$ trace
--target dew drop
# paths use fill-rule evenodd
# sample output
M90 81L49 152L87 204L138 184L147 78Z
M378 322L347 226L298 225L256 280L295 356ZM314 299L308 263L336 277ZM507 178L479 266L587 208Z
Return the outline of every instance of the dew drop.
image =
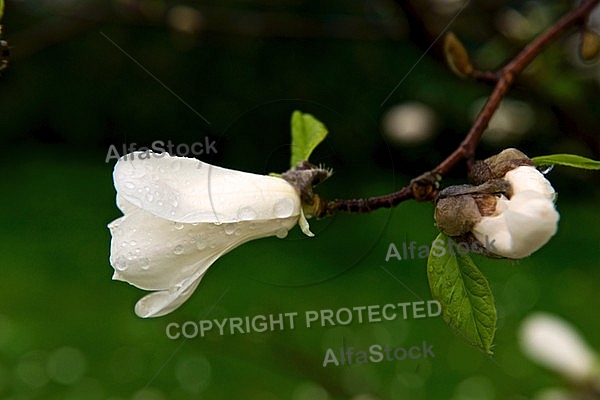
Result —
M164 205L163 201L159 200L158 202L157 200L157 205L161 207Z
M144 257L139 260L141 270L148 270L150 266L150 261L148 258Z
M184 224L180 223L175 223L175 229L178 230L182 230L184 228Z
M234 233L236 228L235 224L224 224L224 232L228 235L230 235Z
M234 235L236 236L240 236L241 234L241 229L237 228L236 230L235 228Z
M174 160L171 165L171 169L172 171L176 171L180 170L181 166L181 161L179 160Z
M147 193L146 195L146 199L148 202L152 202L154 198L154 197L151 193Z
M551 166L543 168L544 169L540 169L540 172L544 175L545 175L552 171L553 170L555 165L551 165Z
M199 240L196 244L197 249L200 250L204 250L207 246L206 242Z
M239 209L238 214L238 218L243 221L252 220L253 220L257 217L257 213L256 212L253 208L249 207L243 207Z
M294 208L294 201L290 198L284 198L286 199L279 200L274 206L273 210L275 217L280 218L286 218L292 215Z
M275 233L277 238L283 239L283 238L287 237L288 233L288 230L284 228L279 228Z
M174 249L174 253L177 255L179 255L183 254L184 250L184 247L181 245L176 245Z
M130 246L136 246L137 244L138 243L134 240L131 240L129 243Z
M124 257L122 255L115 260L115 264L114 267L119 271L125 271L127 268L126 261Z
M129 181L128 181L126 182L125 183L125 187L129 189L133 189L135 188L135 184L133 182Z

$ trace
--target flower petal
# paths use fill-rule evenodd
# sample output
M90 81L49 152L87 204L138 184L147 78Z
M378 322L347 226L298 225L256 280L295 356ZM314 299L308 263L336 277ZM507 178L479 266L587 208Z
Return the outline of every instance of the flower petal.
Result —
M154 292L145 296L136 303L135 308L135 314L142 318L159 317L168 314L180 306L190 297L197 287L201 280L204 274L201 274L185 280L173 289Z
M190 224L183 224L165 220L140 209L136 208L120 218L112 222L109 226L112 236L110 261L115 270L113 279L128 282L137 287L148 290L167 289L195 273L200 269L206 270L226 249L220 247L221 253L210 248L206 238L216 230L216 224L201 224L194 226Z
M536 192L521 192L511 198L511 206L504 214L507 220L507 225L513 238L513 252L520 258L527 256L544 246L557 231L557 226L559 218L559 214L555 209L553 202L543 195Z
M554 370L575 381L581 381L589 378L598 364L597 357L577 331L567 322L550 314L542 313L536 313L526 318L520 329L520 343L523 351L533 360L544 366Z
M556 233L559 216L552 201L543 194L535 191L522 191L512 196L510 200L506 203L507 207L497 216L485 217L473 228L473 233L478 240L485 243L494 240L495 254L509 258L517 259L525 257L536 251L548 242L552 236ZM488 241L484 241L487 235Z
M114 167L114 181L118 194L134 205L162 218L183 223L197 223L201 222L226 223L254 220L254 221L297 216L300 212L300 198L294 188L287 182L280 178L254 174L217 167L192 158L180 157L172 157L167 153L135 152L122 157Z
M520 166L507 172L504 178L510 182L514 194L518 194L525 191L534 191L539 193L551 200L554 198L555 192L552 186L542 173L538 171L535 167L529 166Z
M278 219L219 224L209 223L199 223L187 224L166 220L136 207L123 198L117 198L120 208L127 211L126 215L112 222L109 226L112 236L110 261L115 270L113 279L124 281L142 289L158 291L142 298L136 305L136 314L142 317L155 317L167 314L181 305L193 292L208 269L219 257L238 246L250 240L271 236L285 237L289 229L293 228L298 222L298 216Z
M232 249L250 240L276 235L283 236L297 223L298 217L294 217L264 221L246 221L224 224L203 223L187 224L169 221L138 208L111 223L109 227L112 235L110 260L115 272L113 279L125 281L137 287L148 290L161 290L171 288L186 278L205 270L221 256Z
M476 239L482 243L491 243L495 247L486 249L489 251L500 256L512 258L508 255L512 254L513 246L513 240L507 225L507 221L504 215L497 215L499 216L483 217L481 221L473 227L472 232Z

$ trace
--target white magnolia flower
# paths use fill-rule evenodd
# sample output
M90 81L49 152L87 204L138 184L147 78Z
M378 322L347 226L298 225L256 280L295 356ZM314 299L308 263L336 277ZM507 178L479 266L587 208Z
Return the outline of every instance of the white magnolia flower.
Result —
M285 237L288 231L300 221L304 232L310 235L302 211L300 198L293 186L281 178L259 175L216 167L192 158L172 157L167 153L135 152L122 157L115 166L113 175L117 196L117 205L124 215L108 225L112 235L110 262L114 269L113 279L127 282L142 289L154 291L137 302L134 312L141 317L155 317L164 315L176 309L190 297L208 269L219 257L247 241L270 236Z
M555 192L550 183L527 156L515 149L507 149L485 160L476 162L471 173L472 184L451 186L441 191L436 202L435 220L438 228L447 235L482 247L487 254L514 259L518 259L528 256L546 244L556 232L559 215L554 206Z
M522 350L529 358L546 367L553 370L574 381L585 381L597 373L598 363L596 356L576 330L567 322L550 314L542 313L536 313L526 318L520 328L520 342Z
M549 181L534 166L520 166L507 172L504 179L509 182L512 190L512 195L509 199L503 195L497 200L495 212L489 216L484 216L472 229L474 236L483 243L489 243L494 241L494 253L500 256L516 259L526 257L545 245L556 232L559 215L554 206L554 199L555 193Z

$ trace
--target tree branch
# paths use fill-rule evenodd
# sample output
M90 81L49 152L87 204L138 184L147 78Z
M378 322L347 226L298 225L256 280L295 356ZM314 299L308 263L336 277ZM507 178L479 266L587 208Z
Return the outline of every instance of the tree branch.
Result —
M319 217L331 216L338 211L360 213L373 211L379 208L387 208L394 207L406 200L413 199L420 201L432 201L437 197L439 181L462 160L466 160L469 168L472 164L476 148L493 115L499 107L500 103L517 78L523 71L542 51L548 44L555 40L570 28L578 24L584 24L591 12L600 0L584 0L574 9L537 37L530 43L507 64L496 72L488 72L474 71L471 77L481 81L495 83L493 90L468 133L458 147L450 155L431 171L427 172L412 180L410 184L391 194L363 199L337 199L329 202L321 200L323 205L314 216Z

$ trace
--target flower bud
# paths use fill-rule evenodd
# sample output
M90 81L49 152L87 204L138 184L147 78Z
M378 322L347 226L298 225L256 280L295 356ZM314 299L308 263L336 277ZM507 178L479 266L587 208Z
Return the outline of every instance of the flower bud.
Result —
M597 374L598 362L597 356L575 329L575 328L565 321L553 315L544 313L537 313L526 318L520 328L520 342L523 352L531 359L544 366L557 372L573 381L578 382L584 381Z
M539 249L556 233L559 216L554 207L555 192L551 185L535 167L529 158L516 149L507 149L497 155L475 163L470 179L476 184L452 186L441 191L436 202L435 218L437 227L447 235L469 243L476 242L487 244L486 253L493 256L517 259L525 257Z
M588 62L593 61L600 53L600 37L594 32L589 30L585 30L581 35L580 41L579 52L580 56L584 62Z
M470 58L465 48L456 36L451 31L445 36L444 45L444 53L448 64L452 71L460 77L463 78L468 77L473 71L473 67L471 63Z
M298 224L307 235L312 236L304 216L300 194L295 186L282 178L260 175L217 167L195 159L148 152L134 152L122 157L115 166L113 175L117 196L117 205L124 215L108 225L112 236L110 262L114 269L113 279L124 281L151 292L138 301L134 313L143 318L166 315L181 306L193 293L211 265L224 254L249 241L272 236L285 237L288 231ZM328 174L323 173L316 174L322 178Z
M474 164L469 177L472 183L477 185L482 184L493 179L500 179L510 170L523 165L535 166L535 164L522 152L514 148L509 148L504 150L500 153L483 160L476 161Z

